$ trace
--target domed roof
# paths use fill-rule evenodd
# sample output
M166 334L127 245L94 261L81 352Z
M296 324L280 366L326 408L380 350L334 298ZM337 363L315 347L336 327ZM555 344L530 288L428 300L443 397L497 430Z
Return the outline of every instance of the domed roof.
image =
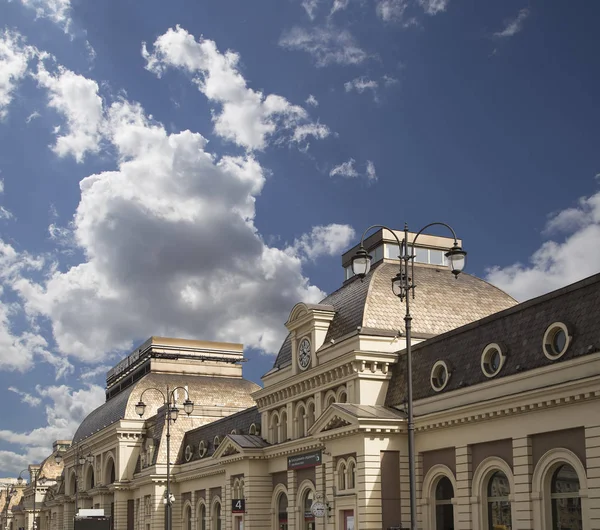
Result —
M415 298L410 298L410 308L413 338L428 338L483 318L517 304L516 300L506 293L485 281L463 272L456 279L448 268L419 264L414 265ZM325 341L337 340L361 328L363 332L386 334L404 329L405 305L392 293L391 280L398 272L398 262L379 262L363 280L355 277L347 281L342 287L325 298L320 304L334 306L335 315L330 325ZM288 335L275 361L275 367L283 367L291 362L291 343Z
M255 403L250 394L260 389L259 385L241 378L175 374L149 373L138 381L118 394L90 413L79 426L73 438L73 444L80 441L121 419L140 419L135 412L135 406L144 390L153 387L160 389L164 392L167 388L188 387L189 396L196 406L252 407ZM149 391L144 396L144 401L148 406L144 416L148 418L156 414L157 409L163 405L164 401L161 395L155 391Z
M44 459L40 465L38 475L38 480L43 478L49 480L56 480L62 473L64 464L62 460L58 464L55 459L56 453L54 452Z

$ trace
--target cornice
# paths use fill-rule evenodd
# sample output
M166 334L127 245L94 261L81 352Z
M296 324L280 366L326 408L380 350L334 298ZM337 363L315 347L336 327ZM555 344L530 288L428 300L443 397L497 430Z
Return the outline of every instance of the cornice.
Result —
M600 388L598 384L600 376L596 376L589 379L555 385L515 395L515 394L481 403L467 405L457 408L415 417L415 430L419 432L490 420L500 417L508 417L529 412L555 408L561 406L596 400L600 399Z

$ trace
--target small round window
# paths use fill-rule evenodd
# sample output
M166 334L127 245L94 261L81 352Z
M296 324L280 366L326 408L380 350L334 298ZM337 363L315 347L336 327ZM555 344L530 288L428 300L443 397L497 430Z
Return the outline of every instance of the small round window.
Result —
M435 363L431 371L431 385L433 389L437 392L439 392L445 388L449 380L450 374L447 366L445 362L440 360Z
M572 338L566 325L561 322L555 322L548 327L544 335L543 344L544 355L551 360L556 360L563 356L570 344Z
M502 348L498 343L490 343L483 351L481 358L481 365L483 373L488 377L493 377L499 373L503 366L506 358Z

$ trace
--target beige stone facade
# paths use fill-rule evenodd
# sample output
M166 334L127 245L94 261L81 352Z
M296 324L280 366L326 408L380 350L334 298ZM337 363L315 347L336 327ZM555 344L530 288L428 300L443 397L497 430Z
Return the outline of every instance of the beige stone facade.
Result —
M117 530L158 530L164 528L164 497L166 485L165 416L160 395L142 420L135 416L134 407L144 389L157 386L185 386L198 408L188 419L181 412L172 429L173 530L375 530L410 527L403 307L388 291L398 265L380 249L381 258L364 280L349 277L341 288L317 305L299 303L292 309L286 323L289 333L261 389L241 379L241 346L188 343L189 357L171 355L183 345L157 339L148 346L157 353L144 373L135 380L136 365L111 374L110 400L83 422L64 458L64 472L47 492L40 518L40 530L71 530L75 504L75 475L79 473L78 507L99 507L112 516ZM422 530L600 530L600 275L522 304L476 277L462 275L456 280L438 264L437 254L429 253L426 261L415 266L416 289L413 358L418 524ZM385 233L370 239L371 251L386 243ZM93 458L83 466L75 466L77 453ZM432 251L448 243L436 238L430 242ZM193 356L207 355L203 363Z

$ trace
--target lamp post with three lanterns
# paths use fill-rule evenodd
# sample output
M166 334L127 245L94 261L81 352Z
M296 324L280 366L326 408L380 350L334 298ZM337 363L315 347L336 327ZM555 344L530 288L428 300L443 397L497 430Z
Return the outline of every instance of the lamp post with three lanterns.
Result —
M410 530L417 530L416 503L415 451L413 405L412 357L411 344L411 336L412 318L410 312L410 295L415 298L414 265L415 256L413 252L418 238L426 229L436 225L443 226L450 230L454 239L454 245L445 253L451 273L457 278L464 268L466 259L466 253L459 245L455 231L447 223L435 222L427 225L417 232L409 246L408 238L409 234L407 225L405 223L403 240L399 239L396 232L382 225L374 225L365 230L362 236L359 249L352 259L352 269L354 274L363 279L370 270L372 258L364 248L365 235L374 228L381 228L392 233L398 244L400 265L398 273L392 280L392 291L405 305L406 358L408 435L409 469L410 505Z
M142 401L143 396L147 391L152 390L159 392L163 399L163 406L166 406L166 422L167 426L166 441L167 454L166 491L164 502L166 511L165 526L165 530L172 530L172 507L173 499L170 488L170 423L176 421L179 411L176 405L176 400L175 391L180 389L185 392L186 398L183 404L184 411L188 416L193 412L194 404L189 398L189 394L187 389L183 387L177 387L172 389L166 388L166 393L157 388L151 387L145 389L140 396L140 400L135 406L135 411L141 418L144 414L147 405Z

